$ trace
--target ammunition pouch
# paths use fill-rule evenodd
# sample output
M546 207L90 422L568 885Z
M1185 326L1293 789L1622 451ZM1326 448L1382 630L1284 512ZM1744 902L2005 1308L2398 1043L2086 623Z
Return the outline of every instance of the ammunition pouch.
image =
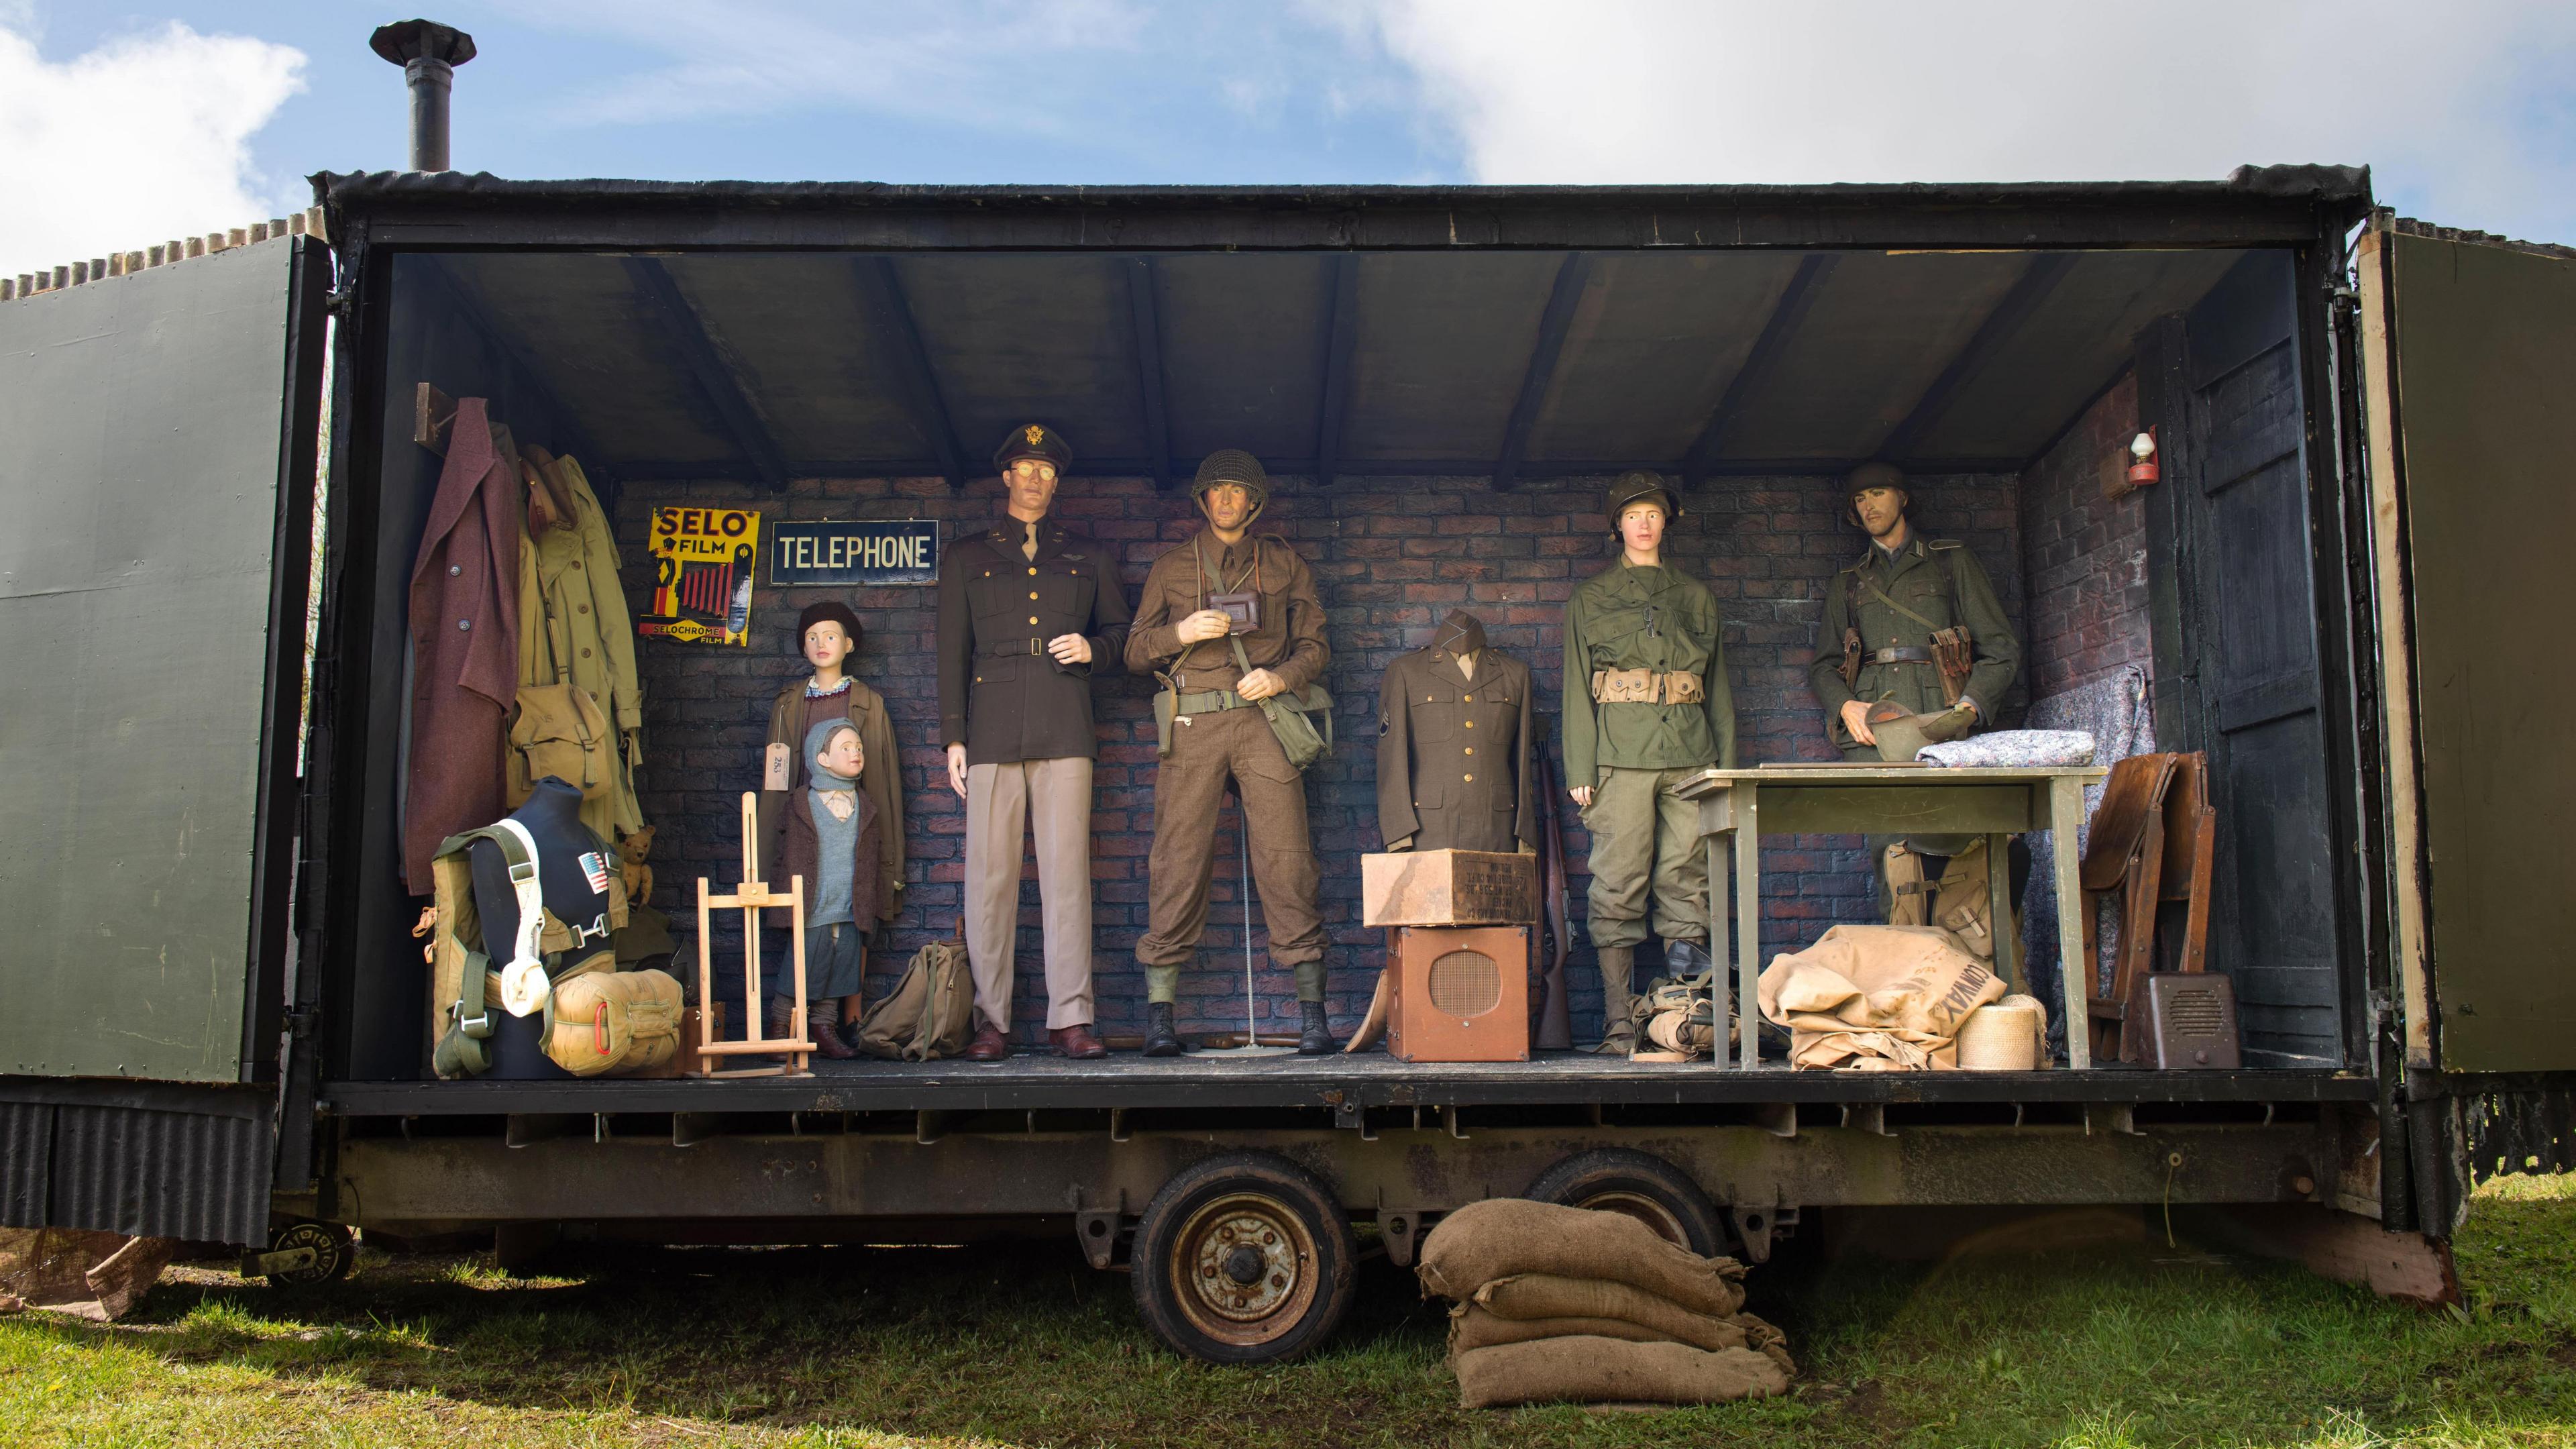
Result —
M1863 640L1858 628L1848 627L1843 631L1842 648L1842 657L1839 671L1847 689L1857 687L1858 675L1862 666Z
M1641 669L1594 670L1591 680L1592 699L1597 703L1637 703L1681 705L1700 703L1706 699L1705 681L1698 675L1680 671L1669 672Z
M1939 674L1945 704L1955 706L1963 696L1972 666L1972 639L1966 627L1959 626L1933 632L1930 637L1932 660Z
M1262 710L1291 767L1301 773L1333 748L1332 699L1319 685L1309 685L1301 694L1291 690L1254 702ZM1239 637L1228 637L1242 675L1253 672ZM1314 721L1321 718L1320 730Z

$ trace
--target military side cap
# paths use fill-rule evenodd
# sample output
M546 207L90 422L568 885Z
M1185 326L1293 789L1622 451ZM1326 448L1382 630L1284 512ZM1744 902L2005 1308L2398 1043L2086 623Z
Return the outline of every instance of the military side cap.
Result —
M1054 464L1060 472L1069 469L1073 456L1070 447L1058 432L1038 423L1027 423L1013 428L1005 435L994 455L996 471L1007 471L1013 462L1023 458L1038 458Z
M1649 470L1631 470L1618 475L1606 493L1605 511L1615 529L1622 509L1630 504L1651 496L1660 500L1669 519L1681 517L1685 512L1676 489L1660 474Z
M1232 483L1247 488L1257 506L1267 502L1268 480L1266 470L1256 457L1241 449L1220 449L1208 455L1196 472L1191 490L1194 499L1220 483Z

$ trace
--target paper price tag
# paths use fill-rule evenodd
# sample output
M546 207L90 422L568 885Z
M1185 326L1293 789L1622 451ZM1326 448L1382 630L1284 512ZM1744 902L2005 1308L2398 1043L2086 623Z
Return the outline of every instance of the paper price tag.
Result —
M763 789L781 791L789 789L791 784L791 755L789 746L783 743L771 743L766 749Z

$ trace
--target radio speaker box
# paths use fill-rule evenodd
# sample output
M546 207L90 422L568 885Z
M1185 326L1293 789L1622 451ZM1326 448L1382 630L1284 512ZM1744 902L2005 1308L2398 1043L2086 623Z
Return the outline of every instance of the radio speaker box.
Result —
M2161 1070L2240 1068L2239 1021L2231 980L2222 975L2204 972L2143 974L2134 979L2124 1022L2124 1034L2140 1053L2134 1060Z
M1528 973L1530 932L1526 926L1406 927L1390 931L1391 984L1387 1042L1390 1056L1409 1062L1525 1061L1529 1055Z
M1363 925L1371 927L1440 926L1535 923L1539 919L1537 855L1446 850L1362 855Z

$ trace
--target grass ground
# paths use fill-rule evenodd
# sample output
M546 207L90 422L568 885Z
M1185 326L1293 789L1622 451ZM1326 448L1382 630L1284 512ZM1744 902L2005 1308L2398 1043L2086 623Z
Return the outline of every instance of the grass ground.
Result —
M657 1251L615 1265L595 1256L539 1280L508 1279L477 1258L364 1258L348 1283L282 1292L209 1270L179 1270L127 1322L107 1328L36 1314L0 1321L0 1442L11 1446L522 1445L678 1446L1153 1445L1328 1446L2024 1445L2576 1446L2576 1179L2508 1179L2483 1189L2456 1248L2469 1306L2449 1313L2398 1306L2279 1265L2148 1246L1898 1267L1857 1259L1777 1263L1754 1274L1755 1307L1786 1326L1805 1373L1788 1399L1669 1413L1463 1412L1442 1364L1442 1316L1399 1270L1375 1262L1344 1332L1314 1359L1265 1370L1214 1370L1160 1351L1136 1324L1124 1278L1091 1273L1066 1244L993 1250Z

